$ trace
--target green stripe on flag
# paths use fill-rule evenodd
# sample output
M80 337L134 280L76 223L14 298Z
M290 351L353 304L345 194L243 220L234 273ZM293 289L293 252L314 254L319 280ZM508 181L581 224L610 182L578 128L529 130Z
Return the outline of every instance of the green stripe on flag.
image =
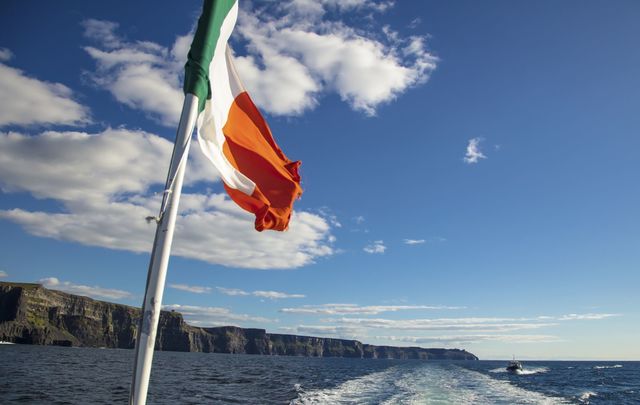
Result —
M214 55L216 45L219 37L222 24L228 13L237 0L204 0L203 11L198 21L196 32L188 54L188 60L185 66L185 78L183 90L185 94L191 93L197 96L199 100L199 112L203 111L206 100L211 98L211 93L208 74L209 72L209 66Z

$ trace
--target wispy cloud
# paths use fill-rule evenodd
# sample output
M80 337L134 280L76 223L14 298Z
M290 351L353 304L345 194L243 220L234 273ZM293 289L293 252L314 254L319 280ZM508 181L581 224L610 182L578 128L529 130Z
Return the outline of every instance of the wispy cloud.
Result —
M288 327L283 327L277 328L282 331L293 334L340 338L349 339L362 339L365 335L366 331L364 329L345 326L334 326L312 325L298 325L300 326Z
M275 299L296 298L305 298L305 295L301 294L290 294L281 292L273 291L255 291L251 293L253 294L252 295L259 297L271 299Z
M366 253L373 254L382 254L386 251L387 247L384 245L384 241L380 240L371 243L363 248L363 249Z
M602 313L589 313L587 314L576 314L513 318L491 317L474 317L419 319L357 318L345 317L320 319L321 325L303 325L285 328L293 333L306 333L324 336L351 336L352 338L373 339L390 342L403 342L411 344L439 344L446 345L479 343L493 341L507 343L547 343L564 341L560 336L546 334L512 333L519 331L527 331L559 326L564 323L578 321L596 321L621 315ZM371 307L360 307L364 310L358 313L358 307L348 304L328 304L324 306L306 306L290 309L286 308L280 311L305 314L352 315L357 313L364 314L377 314L381 308ZM371 331L396 331L394 335L372 335ZM404 335L405 331L416 331L424 333L418 336ZM397 306L397 308L413 309L413 306Z
M79 125L89 123L90 119L89 109L75 101L73 91L63 84L43 81L30 77L21 70L0 63L0 111L0 126L13 125L29 126L34 125ZM6 62L13 56L9 49L0 48L0 62Z
M354 304L341 304L306 305L299 307L283 308L279 311L285 313L303 314L326 315L339 315L356 314L373 315L385 312L394 312L410 310L453 310L462 309L465 307L448 306L408 305L382 305L362 306Z
M194 286L183 284L169 284L169 287L175 289L192 293L201 294L209 293L213 290L209 287L201 286Z
M337 228L341 228L342 226L341 222L339 221L337 216L333 213L331 211L328 207L322 207L317 211L321 214L320 215L327 219L331 224L333 226Z
M471 331L482 333L501 333L522 330L539 329L557 325L562 322L581 320L599 320L620 315L618 314L571 314L556 316L543 316L528 318L473 317L459 318L388 319L382 318L344 318L325 319L324 322L339 325L372 329L418 330L429 331Z
M0 186L4 192L27 192L39 199L51 199L60 203L63 209L52 211L29 211L19 208L0 211L0 218L20 224L29 234L88 245L139 252L150 252L155 227L144 222L144 217L157 213L161 196L153 191L160 190L165 180L165 170L160 170L168 164L172 148L170 142L156 135L123 129L107 129L99 134L76 132L47 132L34 136L11 133L0 133ZM186 192L182 195L173 251L176 255L234 267L266 269L277 268L296 268L313 262L318 258L333 254L330 224L320 216L302 211L294 211L289 231L284 233L269 232L258 233L253 230L253 216L238 207L222 193L205 194ZM199 151L194 150L184 184L191 185L207 179L217 179L217 174Z
M118 24L113 22L97 20L95 19L88 19L82 22L82 25L85 30L84 34L88 38L100 42L105 47L109 49L114 49L122 46L122 42L121 38L117 36L115 32L118 28Z
M5 48L0 48L0 62L6 62L12 59L13 58L13 54L9 49Z
M404 244L409 245L414 245L423 244L427 241L424 239L404 239L403 242Z
M174 310L181 313L187 322L195 326L213 326L234 325L241 326L275 322L273 320L263 317L234 313L229 308L195 306L187 305L172 304L163 306L163 310L169 311Z
M422 22L421 18L417 17L418 18L414 18L408 25L408 28L413 29L417 28Z
M0 278L4 278L8 277L8 273L4 271L0 271Z
M365 221L365 217L363 216L357 216L353 218L353 220L356 224L360 225L364 223Z
M554 325L557 323L549 322L533 322L523 321L505 318L453 318L431 319L403 319L399 320L395 319L371 318L340 318L336 319L327 319L326 322L341 325L371 329L417 330L430 331L445 331L449 330L462 331L491 332L507 332L521 330L537 329Z
M305 295L301 294L291 294L282 292L274 291L267 291L259 290L251 292L246 291L239 289L216 287L218 291L225 295L234 296L252 296L270 299L275 300L279 299L298 298L305 298Z
M44 287L79 295L83 295L96 298L116 299L131 298L133 297L131 293L123 290L103 288L96 286L90 286L78 284L66 281L61 281L54 277L49 277L38 280Z
M550 343L563 341L558 336L537 334L469 334L467 335L454 335L432 336L423 336L419 337L413 336L376 336L375 339L379 340L395 342L402 342L414 344L440 344L444 345L467 344L475 344L485 342L494 341L506 343Z
M466 153L463 159L467 164L473 164L478 163L480 159L487 159L480 149L480 143L482 139L477 137L469 140L466 149Z
M558 317L556 319L561 321L580 320L599 320L608 318L621 316L621 314L601 313L588 313L586 314L569 314ZM540 317L540 319L546 319L549 317Z
M250 293L246 291L239 289L216 287L216 288L220 293L231 296L246 296L250 295Z

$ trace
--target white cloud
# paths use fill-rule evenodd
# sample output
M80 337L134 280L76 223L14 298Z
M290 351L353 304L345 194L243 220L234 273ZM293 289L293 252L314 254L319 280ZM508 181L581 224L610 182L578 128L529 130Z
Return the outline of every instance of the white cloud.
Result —
M100 42L107 48L113 49L121 46L121 39L115 34L115 30L120 26L117 23L93 19L89 19L82 22L85 32L86 37Z
M255 103L264 110L275 115L300 115L307 110L313 109L318 103L315 94L322 88L311 76L307 68L295 58L270 51L265 51L261 60L265 67L261 69L260 64L253 55L236 57L236 65L244 84Z
M321 325L300 325L296 327L285 327L279 328L293 333L365 339L371 339L390 342L403 342L413 344L471 344L492 341L507 343L547 343L563 341L559 336L545 334L511 333L512 332L534 330L560 326L564 323L580 320L600 320L620 315L619 314L592 313L588 314L577 314L513 318L489 317L431 318L412 319L358 318L345 317L320 319ZM421 309L420 306L359 307L352 304L327 304L316 306L305 306L297 308L285 308L280 312L319 315L325 314L334 315L375 314L386 311L397 311L405 309ZM417 336L403 335L407 331L417 331L424 334ZM372 335L372 331L384 331L384 335ZM459 307L432 307L434 309L448 308L455 309ZM385 334L396 331L393 335Z
M403 242L408 245L412 245L423 244L427 241L424 239L404 239Z
M412 29L416 29L422 22L421 18L420 17L416 17L408 24L408 28Z
M599 320L608 318L621 316L620 314L598 313L590 313L586 314L567 314L556 318L561 321L580 320Z
M295 14L305 16L310 16L316 18L323 17L328 10L335 10L342 13L355 10L364 11L384 12L389 8L393 6L394 2L389 0L303 0L293 0L284 3L284 7L289 11Z
M274 321L267 318L242 314L233 313L229 308L215 307L208 307L185 305L173 304L163 306L163 310L169 311L173 310L182 314L187 322L192 325L204 327L209 326L225 326L229 325L246 326L246 325L253 326L257 323L269 323Z
M390 102L411 87L425 82L436 66L437 59L426 50L425 37L419 36L403 37L397 33L389 34L389 28L376 30L371 23L367 29L355 29L340 21L330 21L326 11L339 11L335 18L346 16L360 18L374 12L385 12L394 3L387 1L355 0L345 1L324 0L319 2L304 0L289 0L243 9L240 14L235 37L244 41L247 54L236 56L236 63L240 76L258 107L276 115L299 115L317 106L321 95L334 91L354 109L373 115L379 105ZM118 25L109 21L87 20L84 24L86 37L97 44L84 48L97 63L97 72L88 74L97 85L106 89L120 102L132 108L142 110L166 125L173 126L178 121L182 97L180 87L183 69L192 34L177 37L171 48L147 41L127 41L117 34Z
M306 333L324 336L357 336L361 339L373 339L390 342L403 342L411 344L471 344L492 341L507 343L547 343L563 341L559 336L544 334L512 333L510 332L534 330L560 326L564 323L580 320L600 320L619 315L620 314L591 313L581 314L513 318L487 317L434 318L408 319L368 318L357 318L345 317L320 319L321 325L305 325L283 328L293 333ZM381 312L384 307L358 307L351 304L327 304L323 306L306 306L290 309L286 308L280 311L304 314L352 315L357 313L366 315ZM408 336L403 333L407 331L417 331L425 334L418 336ZM400 309L390 310L415 309L411 306L396 306ZM384 331L384 335L372 335L372 331ZM393 335L385 334L396 331Z
M344 326L334 326L312 325L301 325L294 327L281 327L279 329L288 333L300 335L305 335L351 339L356 339L361 340L365 335L365 330L361 328L356 328Z
M501 333L519 330L527 330L544 328L557 325L561 322L577 320L599 320L618 315L614 314L572 314L559 316L542 316L530 318L471 317L463 318L448 318L396 319L374 318L348 318L324 319L327 323L372 329L418 330L427 331L466 331L480 333Z
M212 289L210 287L198 286L194 286L183 284L169 284L169 287L175 289L179 290L193 293L200 294L210 293Z
M331 225L337 228L341 228L342 226L341 222L339 221L337 216L331 212L331 210L327 207L323 207L318 210L318 211L320 215L321 215L329 221Z
M234 296L245 296L250 295L250 293L240 289L233 289L220 287L216 287L219 292L225 295Z
M363 249L366 253L373 254L383 254L386 250L387 249L382 240L378 240L364 247Z
M0 126L13 125L78 125L90 122L89 109L74 101L72 91L63 84L43 81L30 77L20 70L5 65L0 63L0 110ZM0 61L7 61L11 56L10 50L0 49Z
M490 341L494 341L506 343L550 343L563 341L559 337L552 335L530 334L515 334L511 335L499 334L470 334L468 335L455 335L433 336L424 336L420 337L410 336L376 336L375 339L379 340L395 342L402 342L414 344L440 344L444 345L465 344L473 344Z
M369 329L419 330L428 331L444 331L448 330L486 332L506 332L518 330L538 329L555 325L555 323L547 323L519 321L511 319L491 318L453 318L431 319L406 319L398 320L394 319L372 318L340 318L336 319L329 319L328 322L355 327L361 327Z
M13 54L9 49L5 48L0 48L0 62L6 62L12 59L13 58Z
M291 294L282 292L274 291L257 291L249 292L239 289L234 289L219 287L216 288L223 294L231 296L250 296L248 295L259 297L271 299L275 300L275 299L298 298L305 298L305 295L301 294Z
M0 278L4 278L8 277L8 273L4 271L0 271Z
M340 17L349 12L359 16L368 10L385 11L392 3L376 1L357 1L346 2L324 1L319 3L299 0L279 3L267 9L244 10L240 17L238 31L248 42L250 55L238 58L238 67L247 87L256 101L272 114L297 115L316 105L321 92L334 91L355 109L374 116L377 106L392 100L412 86L424 82L436 67L437 59L426 50L423 37L415 36L404 38L397 33L389 34L389 29L379 31L358 29L348 26L342 21L331 20L326 11L332 8L341 11ZM283 77L286 81L286 88L279 87ZM276 99L272 94L280 94Z
M76 242L87 245L146 253L150 251L155 228L144 221L145 216L156 214L160 204L160 195L151 191L161 191L171 151L171 143L157 136L138 131L108 129L102 133L93 135L76 132L48 132L32 137L14 133L0 133L0 188L5 192L28 192L38 198L52 199L62 203L62 211L28 211L21 209L1 210L0 217L17 223L32 235ZM317 258L332 255L330 225L320 216L300 211L294 212L289 231L281 233L271 232L257 233L253 227L253 216L239 208L223 194L210 193L204 194L186 192L182 195L172 254L227 266L259 269L294 268L313 263ZM192 185L204 179L216 179L216 174L200 153L194 153L187 170L185 185Z
M255 291L251 294L258 297L272 299L276 300L274 299L296 298L305 298L305 295L301 294L290 294L281 292L273 291Z
M109 289L96 286L89 286L77 284L66 281L61 281L54 277L39 279L38 282L47 288L66 292L74 294L98 298L114 299L133 298L132 294L126 291L115 289Z
M102 49L88 46L83 49L97 62L97 71L88 75L95 84L106 89L120 102L132 108L144 111L164 125L175 126L179 119L183 98L183 94L180 86L181 78L190 40L185 44L185 38L181 36L177 37L171 49L167 48L155 43L146 41L128 42L119 37L116 32L118 25L112 22L87 19L84 23L86 37L97 42Z
M466 149L466 154L463 159L465 163L472 164L478 163L480 159L487 159L480 149L480 143L482 139L480 138L471 138L468 142Z
M449 310L462 309L465 307L441 306L413 305L384 305L362 306L354 304L325 304L321 305L307 305L299 307L289 308L283 308L279 311L285 313L324 315L349 315L358 314L373 315L385 312L393 312L409 310Z
M51 198L77 206L113 199L120 200L122 195L129 195L148 189L151 185L164 183L173 145L164 138L145 132L110 128L98 134L89 134L81 132L58 132L48 131L36 136L29 136L13 132L0 134L0 185L5 192L26 191L39 198ZM217 180L217 173L200 153L191 153L186 181L188 185L204 180Z
M364 216L357 216L353 218L353 220L354 222L359 225L364 223L365 221L365 220Z

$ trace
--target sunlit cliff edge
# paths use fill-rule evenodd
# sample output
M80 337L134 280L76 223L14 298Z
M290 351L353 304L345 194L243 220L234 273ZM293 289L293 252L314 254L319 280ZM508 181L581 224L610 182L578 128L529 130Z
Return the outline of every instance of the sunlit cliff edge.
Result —
M95 347L118 348L130 349L135 347L135 340L141 312L139 308L96 300L86 297L48 289L38 284L0 282L0 340L10 342L26 344ZM353 340L268 333L263 329L243 328L233 326L211 327L195 327L186 323L180 313L163 311L160 318L155 350L194 352L203 352L328 357L439 360L478 360L476 356L464 350L456 349L383 346L369 345Z

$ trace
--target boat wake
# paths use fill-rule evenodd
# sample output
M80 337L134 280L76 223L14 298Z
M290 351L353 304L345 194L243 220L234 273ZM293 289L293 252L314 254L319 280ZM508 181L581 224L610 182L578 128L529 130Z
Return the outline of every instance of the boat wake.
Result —
M353 379L331 388L305 391L303 386L298 388L298 396L290 405L323 404L381 404L385 405L434 404L452 403L459 404L467 403L480 404L566 404L562 399L548 396L518 387L507 381L492 378L488 375L451 364L417 363L409 365L404 364L379 372Z
M373 373L347 381L333 388L306 391L301 384L295 384L295 389L298 393L298 398L291 401L290 405L319 404L365 403L369 400L379 399L387 391L393 390L393 375L396 373L394 368L386 371Z
M527 367L522 370L519 370L515 372L511 372L507 371L505 367L495 368L496 369L489 370L490 373L507 373L519 375L529 375L540 374L548 372L550 370L546 367Z

